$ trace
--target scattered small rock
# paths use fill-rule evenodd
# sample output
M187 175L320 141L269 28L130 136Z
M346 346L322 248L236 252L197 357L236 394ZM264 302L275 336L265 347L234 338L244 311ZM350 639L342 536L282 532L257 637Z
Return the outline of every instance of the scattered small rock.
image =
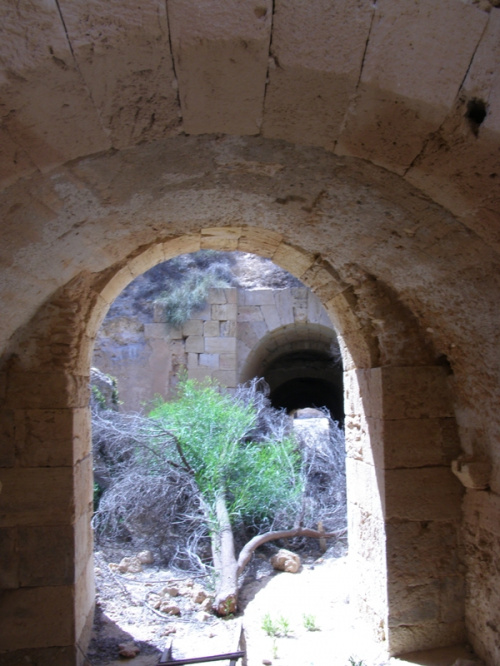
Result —
M205 622L211 617L210 614L204 611L200 611L196 613L196 619L201 622Z
M301 559L297 554L285 549L280 549L276 554L271 557L270 561L274 569L291 573L295 573L298 572L301 566Z
M178 587L169 585L169 586L164 587L161 592L162 596L166 596L167 595L171 597L175 597L179 596L180 592L179 588Z
M202 603L206 600L208 596L204 589L198 588L196 588L198 589L193 589L192 596L193 601L198 604Z
M212 602L213 600L212 598L207 596L205 600L201 603L201 610L208 612L209 612L212 606Z
M130 658L128 659L134 658L140 653L140 649L132 641L127 643L123 643L118 645L119 651L119 655L124 658Z
M137 558L140 562L142 564L147 564L145 565L153 564L154 562L154 557L151 551L147 550L138 553Z
M171 615L179 615L182 613L178 605L172 604L167 601L162 601L159 607L159 610L164 613Z
M263 659L262 662L265 666L271 666L272 664L272 660L267 659Z
M161 604L163 600L161 596L157 594L153 593L150 593L147 598L148 602L151 607L155 609L159 609Z
M138 573L142 571L143 567L141 562L138 557L124 557L121 561L118 566L118 571L123 574L126 573Z

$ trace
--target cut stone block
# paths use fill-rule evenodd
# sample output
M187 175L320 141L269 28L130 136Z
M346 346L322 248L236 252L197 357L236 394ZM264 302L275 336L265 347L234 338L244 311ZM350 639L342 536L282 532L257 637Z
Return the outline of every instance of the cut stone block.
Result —
M218 337L220 334L220 325L219 321L205 321L204 324L203 335L206 337Z
M420 521L439 520L443 521L458 522L460 518L461 504L463 489L460 483L452 474L450 468L442 467L390 470L386 470L385 475L386 499L386 519L396 518Z
M224 354L232 353L236 353L236 338L232 337L228 337L208 338L208 337L204 339L205 343L205 347L204 351L207 353Z
M219 368L219 355L215 354L201 353L199 356L199 366L208 368L217 369Z
M193 336L188 336L185 342L185 348L186 352L192 352L201 353L205 351L205 341L204 343L205 338L202 336Z
M73 467L64 467L62 468L12 468L0 470L0 481L2 485L0 496L0 526L58 525L72 522L74 515L73 482Z
M74 586L59 586L36 588L22 588L15 590L6 590L0 597L0 616L3 620L0 624L0 644L4 650L18 650L29 646L33 648L72 645L74 636L74 619L72 611L74 600ZM41 614L40 609L44 609Z
M203 336L203 321L196 319L190 319L184 324L182 328L182 332L184 336Z
M234 303L228 303L230 304L214 305L211 306L211 311L212 319L221 321L234 320L236 319L237 309L237 305Z

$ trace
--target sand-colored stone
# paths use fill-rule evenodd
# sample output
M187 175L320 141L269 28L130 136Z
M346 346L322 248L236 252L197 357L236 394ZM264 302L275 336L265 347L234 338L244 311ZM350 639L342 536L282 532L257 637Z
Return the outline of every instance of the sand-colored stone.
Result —
M214 0L200 5L194 2L183 2L176 0L169 5L172 44L176 71L179 81L183 123L189 132L200 133L227 131L236 134L257 134L262 120L262 108L265 86L265 73L271 29L272 6L268 0L264 0L258 8L243 2L236 3ZM199 106L204 106L205 114L201 117L198 113ZM231 66L227 67L228 59Z
M73 485L73 473L72 466L53 468L48 467L32 468L5 468L0 471L0 481L2 485L0 496L0 526L54 525L71 523L74 513Z
M72 586L57 586L24 588L4 591L0 603L0 611L4 620L0 628L0 641L4 650L18 650L24 648L28 642L33 647L50 647L56 642L63 645L73 645L73 618L70 611L74 592ZM40 607L47 609L45 613L39 614Z
M223 353L230 354L236 352L236 338L232 337L216 337L212 338L208 337L204 339L204 350L206 353L225 354Z
M87 384L94 337L108 306L133 277L163 259L204 248L241 250L268 256L311 283L336 328L346 371L346 408L349 418L349 491L353 530L366 524L366 539L353 537L351 552L356 577L352 604L373 633L394 654L469 640L488 666L498 663L497 627L500 623L498 504L500 490L498 308L500 298L499 51L499 3L451 0L293 3L288 0L258 3L181 0L134 2L5 2L0 7L0 91L1 347L0 394L2 401L0 514L7 561L0 612L1 660L8 666L30 660L60 666L82 661L74 643L85 640L93 598L87 523L91 494L88 452ZM50 557L32 572L41 586L17 589L21 559L25 578L34 543L45 553L55 531L70 529L76 517L80 545L71 565L80 572L76 585L51 585ZM490 465L489 489L479 490L470 467L467 491L451 471L451 460L458 460L457 441L471 462ZM241 341L236 345L249 372L294 343L284 333L253 352ZM167 372L181 364L185 351L179 337L168 354L150 337L153 362ZM447 572L436 524L455 563L457 542L464 544L461 563ZM415 579L399 580L387 598L388 576L408 576L413 552ZM425 562L436 562L438 595L431 585ZM279 325L295 327L293 305ZM391 518L386 530L380 508L381 496Z

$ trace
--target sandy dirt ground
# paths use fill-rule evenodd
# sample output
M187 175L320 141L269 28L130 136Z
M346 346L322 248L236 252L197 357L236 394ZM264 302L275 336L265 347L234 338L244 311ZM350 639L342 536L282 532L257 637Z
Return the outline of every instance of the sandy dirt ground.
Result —
M255 557L241 590L241 612L237 618L219 619L201 609L190 591L199 589L206 581L170 572L153 565L145 567L141 573L120 575L110 570L109 559L102 553L96 553L97 609L93 637L87 656L88 666L122 666L126 661L134 666L156 666L164 650L171 644L173 658L209 656L236 650L243 630L247 666L271 665L276 666L407 666L419 664L423 666L453 666L459 658L467 666L474 658L465 646L443 650L435 650L399 659L388 659L377 645L364 640L349 603L349 565L346 557L328 551L324 557L305 557L300 571L295 574L274 572L266 557ZM152 599L166 586L177 586L182 594L170 600L180 609L180 616L168 615L152 608ZM120 645L131 647L138 653L132 658L120 657Z

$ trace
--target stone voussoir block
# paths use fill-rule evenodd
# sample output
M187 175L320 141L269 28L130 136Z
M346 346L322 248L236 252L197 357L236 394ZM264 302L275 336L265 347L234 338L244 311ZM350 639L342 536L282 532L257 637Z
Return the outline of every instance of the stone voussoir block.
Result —
M244 290L242 289L238 291L238 302L240 306L251 306L270 305L274 305L274 289L250 289Z
M262 228L256 229L249 227L244 227L238 243L238 250L244 252L250 252L268 258L272 257L276 250L283 240L283 236L279 233Z
M269 331L281 327L281 321L279 313L275 305L261 305L260 309Z
M282 243L277 249L273 256L273 261L299 279L314 263L314 256L302 250L293 247L284 243Z
M237 318L238 322L242 322L263 321L263 316L260 307L251 305L238 305Z

